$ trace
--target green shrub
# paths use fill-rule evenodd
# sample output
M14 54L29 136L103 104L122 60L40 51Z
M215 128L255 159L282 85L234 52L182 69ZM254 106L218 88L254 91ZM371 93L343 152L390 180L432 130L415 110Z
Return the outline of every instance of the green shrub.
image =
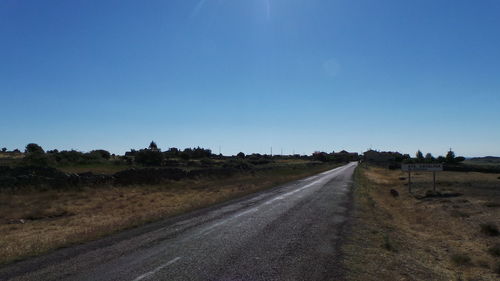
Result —
M395 247L394 242L393 244L390 238L387 234L384 234L383 238L384 240L383 247L387 250L393 252L397 252L397 249Z
M500 257L500 243L499 243L497 244L496 244L488 249L488 252L493 256Z
M497 262L494 268L494 272L500 275L500 262Z
M26 166L30 166L45 167L50 166L51 162L48 156L44 153L36 152L32 152L34 153L29 153L24 157L22 163Z
M160 166L162 163L164 155L159 151L152 150L148 149L142 149L136 153L135 160L138 163L142 165L149 166Z
M459 253L451 256L451 259L454 264L458 266L463 266L472 264L471 263L471 259L467 254Z
M500 232L497 227L494 223L484 223L480 225L481 231L483 233L490 236L498 236L500 233Z

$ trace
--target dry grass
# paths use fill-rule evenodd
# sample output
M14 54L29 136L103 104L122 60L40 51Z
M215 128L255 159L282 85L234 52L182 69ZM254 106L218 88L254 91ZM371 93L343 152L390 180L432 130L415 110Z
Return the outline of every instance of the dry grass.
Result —
M322 165L301 170L288 168L275 169L255 174L242 174L225 179L196 181L192 180L181 181L155 186L85 188L79 191L28 191L12 194L0 193L0 264L47 252L53 249L95 239L121 230L204 207L260 190L298 179L333 168L331 165Z
M432 188L432 173L420 173L412 176L414 193L410 195L407 190L405 173L380 168L363 166L356 171L356 203L355 220L351 239L344 247L347 256L346 265L351 270L348 276L350 280L498 280L499 276L495 272L496 265L499 261L497 257L491 254L493 248L499 241L499 237L483 234L480 225L484 224L500 226L500 208L494 207L500 199L500 181L497 174L450 172L438 173L438 191L445 194L459 193L463 195L452 197L432 197L420 199ZM400 196L394 197L389 193L390 189L398 190Z

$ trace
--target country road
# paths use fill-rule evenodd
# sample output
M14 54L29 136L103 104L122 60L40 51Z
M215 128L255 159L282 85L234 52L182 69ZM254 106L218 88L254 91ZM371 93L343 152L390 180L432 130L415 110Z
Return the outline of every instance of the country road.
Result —
M339 247L342 240L342 229L348 218L352 203L351 198L352 175L357 163L351 163L344 166L307 178L209 208L123 232L100 240L56 251L50 254L9 265L0 269L0 280L111 280L124 281L157 280L337 280L342 279L342 270L339 263Z

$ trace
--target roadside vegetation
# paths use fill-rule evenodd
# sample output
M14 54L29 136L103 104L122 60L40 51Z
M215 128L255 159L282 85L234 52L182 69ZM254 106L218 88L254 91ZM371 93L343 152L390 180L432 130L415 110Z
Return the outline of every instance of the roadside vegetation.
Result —
M344 164L351 157L344 153L337 155L319 152L309 156L276 156L255 154L247 155L240 153L234 156L213 155L209 149L191 148L181 150L172 147L163 153L153 141L148 148L130 151L121 157L102 150L96 150L86 153L75 151L47 151L35 144L28 144L24 152L6 150L0 153L0 265L47 252L54 249L96 239L122 230L205 207L322 172Z
M386 166L365 163L359 166L355 174L355 209L351 235L343 248L346 257L344 266L349 270L347 280L500 280L500 266L498 226L500 228L500 174L489 173L445 171L437 174L437 193L432 192L432 173L412 173L412 194L408 194L407 174L395 169L389 170Z

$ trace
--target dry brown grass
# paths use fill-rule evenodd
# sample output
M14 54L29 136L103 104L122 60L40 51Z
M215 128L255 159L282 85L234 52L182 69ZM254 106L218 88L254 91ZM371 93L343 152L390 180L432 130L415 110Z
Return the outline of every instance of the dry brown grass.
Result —
M499 280L499 276L494 271L498 258L491 254L491 247L499 242L499 238L482 234L480 224L488 223L500 226L500 207L493 207L500 199L500 181L497 174L450 172L438 173L438 191L445 193L462 193L460 197L416 199L432 188L432 173L421 173L412 175L414 195L408 193L406 183L406 174L381 168L361 166L356 173L356 207L352 238L343 248L347 254L346 265L350 270L349 280ZM395 198L388 193L391 188L397 190L401 196Z
M0 264L47 252L53 249L99 238L105 235L152 221L176 215L264 189L301 178L333 168L330 164L302 169L279 169L251 174L242 174L225 179L199 180L187 180L155 186L148 186L85 188L79 191L26 191L13 194L0 193Z

